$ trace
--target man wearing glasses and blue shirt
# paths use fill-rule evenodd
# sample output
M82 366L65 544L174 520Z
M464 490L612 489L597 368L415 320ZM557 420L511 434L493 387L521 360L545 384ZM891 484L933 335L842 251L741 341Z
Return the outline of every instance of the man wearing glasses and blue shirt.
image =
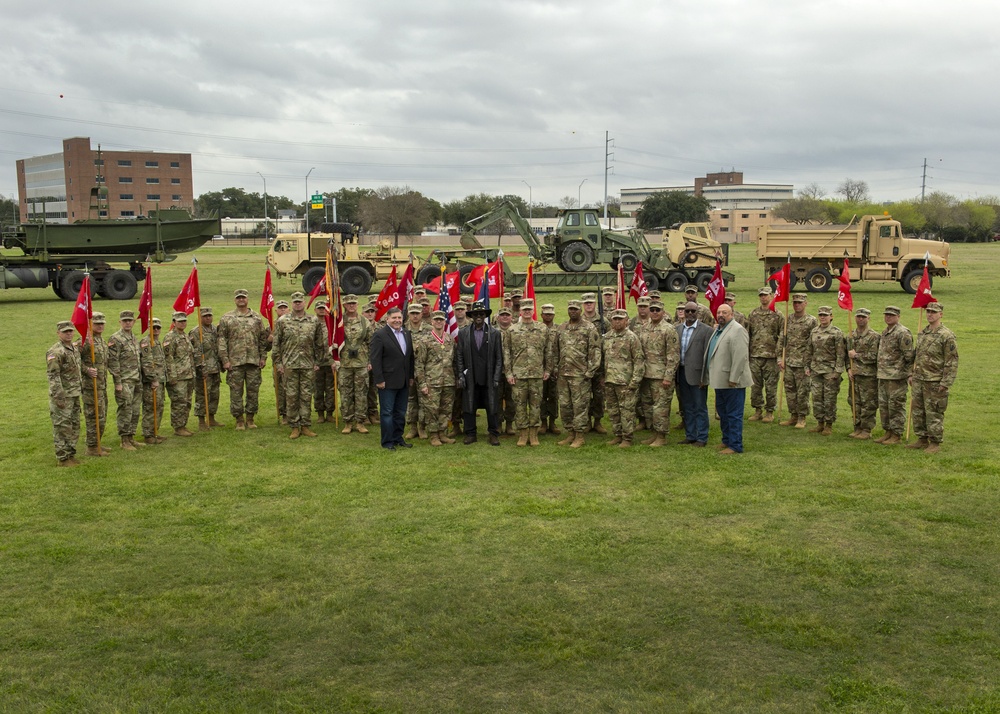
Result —
M702 384L702 375L706 351L713 332L712 327L698 320L699 304L689 301L684 308L684 322L675 326L680 344L680 363L677 371L676 386L684 417L685 438L681 443L703 448L708 441L709 423L707 404L708 384Z

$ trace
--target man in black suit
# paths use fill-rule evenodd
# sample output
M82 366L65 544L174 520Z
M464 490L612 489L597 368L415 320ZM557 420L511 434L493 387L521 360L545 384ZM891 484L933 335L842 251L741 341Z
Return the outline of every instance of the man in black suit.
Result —
M713 333L713 327L698 321L699 307L697 303L689 302L684 307L684 323L675 326L680 342L680 364L677 371L676 386L683 413L686 438L682 443L702 447L706 445L708 438L709 424L707 404L708 386L701 383L706 350Z
M392 451L398 447L412 448L412 444L405 442L403 436L408 396L408 389L414 378L414 353L411 335L402 328L403 316L400 308L391 308L387 314L387 325L376 331L371 342L369 360L372 372L372 379L379 392L381 435L381 447Z
M487 319L492 312L480 301L476 301L466 314L473 321L459 331L456 356L459 384L462 396L462 406L465 438L463 443L467 445L476 442L476 412L478 408L485 408L488 423L489 443L493 446L499 446L499 414L501 390L500 384L503 379L502 338L501 332L490 327Z

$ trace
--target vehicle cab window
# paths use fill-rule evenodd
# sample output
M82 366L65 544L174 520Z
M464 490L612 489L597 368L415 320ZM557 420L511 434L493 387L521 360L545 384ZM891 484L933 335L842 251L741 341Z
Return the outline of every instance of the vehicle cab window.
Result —
M585 222L587 226L597 226L598 224L596 216L593 214L589 213L585 215Z

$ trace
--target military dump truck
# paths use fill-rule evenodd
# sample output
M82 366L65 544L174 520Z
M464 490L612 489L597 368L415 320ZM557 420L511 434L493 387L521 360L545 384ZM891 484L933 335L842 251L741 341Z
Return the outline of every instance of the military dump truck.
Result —
M328 245L332 244L336 252L340 285L344 294L368 295L374 283L388 278L393 266L409 263L410 250L394 249L389 239L384 239L377 245L367 249L359 245L359 228L352 223L322 223L320 232L305 234L279 234L268 249L267 262L280 276L302 275L302 289L308 294L324 276Z
M712 239L709 223L688 223L662 230L661 247L653 247L642 231L634 230L624 233L609 231L601 226L597 210L590 208L562 210L554 233L538 237L511 202L503 202L487 213L466 223L460 240L463 250L437 251L431 256L451 270L456 262L463 276L463 290L471 291L464 278L475 265L467 259L495 260L498 249L484 247L475 236L475 232L502 221L508 221L525 242L530 256L540 268L553 263L571 276L535 273L537 287L591 287L616 284L619 263L630 278L637 265L642 262L644 279L650 288L682 293L690 282L704 289L713 275L717 257L725 266L728 262L728 247ZM430 280L441 272L438 266L429 265L422 268L422 275ZM607 264L612 271L590 270L596 264ZM723 278L728 282L735 279L728 271Z
M949 259L951 246L946 242L903 237L900 224L888 215L866 215L845 225L782 224L762 226L758 229L757 256L764 264L765 279L791 260L791 287L802 281L809 292L824 292L830 289L834 277L840 275L845 257L849 259L850 281L898 282L906 292L914 295L921 279L926 255L929 277L946 277L950 275Z

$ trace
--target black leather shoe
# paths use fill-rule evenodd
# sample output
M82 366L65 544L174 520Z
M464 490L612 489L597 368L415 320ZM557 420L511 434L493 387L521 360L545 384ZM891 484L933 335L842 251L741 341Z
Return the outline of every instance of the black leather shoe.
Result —
M477 435L466 435L463 441L464 445L469 445L477 442Z
M395 451L396 449L395 445L390 445L382 447L383 448L390 451Z
M699 447L706 447L706 442L696 441L695 441L691 443L692 446Z
M684 445L688 445L696 443L695 440L685 438L685 439L679 442L679 443Z
M403 441L401 441L396 444L397 447L404 448L413 448L413 444Z
M489 438L489 442L491 446L499 446L500 444L499 438L495 435L490 434Z

